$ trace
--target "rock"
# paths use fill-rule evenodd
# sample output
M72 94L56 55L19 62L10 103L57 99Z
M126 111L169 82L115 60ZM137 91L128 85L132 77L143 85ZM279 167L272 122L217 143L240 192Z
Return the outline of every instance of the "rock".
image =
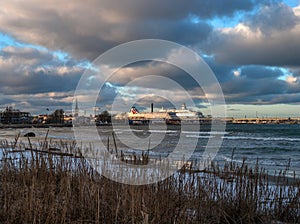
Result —
M24 137L35 137L36 136L34 132L29 132L25 134Z

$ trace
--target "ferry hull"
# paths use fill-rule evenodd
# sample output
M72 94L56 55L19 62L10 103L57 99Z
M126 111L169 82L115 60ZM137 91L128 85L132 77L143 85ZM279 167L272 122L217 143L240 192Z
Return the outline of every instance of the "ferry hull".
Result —
M142 125L155 124L159 124L176 125L180 125L181 123L181 121L179 120L166 119L164 120L140 120L128 119L129 126L130 125Z

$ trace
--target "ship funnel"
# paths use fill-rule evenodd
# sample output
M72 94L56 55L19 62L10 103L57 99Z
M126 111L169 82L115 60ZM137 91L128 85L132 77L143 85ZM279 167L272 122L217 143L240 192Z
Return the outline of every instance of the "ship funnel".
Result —
M132 107L130 111L132 114L138 114L140 112L134 107Z

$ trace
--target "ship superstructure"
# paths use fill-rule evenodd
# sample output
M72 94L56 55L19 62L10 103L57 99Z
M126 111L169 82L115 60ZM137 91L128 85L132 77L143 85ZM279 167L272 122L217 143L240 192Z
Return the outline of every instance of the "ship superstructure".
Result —
M182 105L181 109L163 109L163 108L157 112L153 112L153 104L151 104L151 112L139 112L137 108L136 107L132 107L130 111L127 115L129 123L130 124L139 124L158 123L175 124L179 124L183 121L199 121L199 119L204 117L202 113L200 112L190 111L192 110L187 109L185 104Z
M195 120L199 120L200 118L204 118L203 114L200 112L193 111L188 109L187 108L185 103L183 103L180 109L166 109L162 108L159 112L174 112L178 118L179 118L183 121L184 120L190 120L188 121Z
M180 120L176 115L176 113L172 112L139 112L137 108L133 106L128 114L128 120L129 124L142 124L157 123L176 124L180 124Z

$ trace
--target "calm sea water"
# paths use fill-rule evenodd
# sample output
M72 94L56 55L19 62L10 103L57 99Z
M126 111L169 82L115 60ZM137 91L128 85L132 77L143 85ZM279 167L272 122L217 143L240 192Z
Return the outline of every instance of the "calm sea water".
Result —
M234 161L241 164L244 159L247 164L254 166L258 162L260 166L265 168L269 173L278 172L285 169L290 160L290 165L288 175L293 176L295 171L296 176L300 176L300 125L278 125L234 124L227 124L225 132L210 132L210 126L202 126L190 125L190 129L181 130L179 126L169 126L167 127L158 125L129 127L124 125L114 126L114 130L116 134L118 149L128 153L134 153L138 154L149 149L150 156L155 157L162 157L167 156L174 151L179 142L185 149L193 149L192 159L199 159L207 146L208 138L222 138L222 144L214 160L221 164L225 161L230 161L232 157ZM20 131L22 135L29 131L35 132L37 136L33 142L43 140L48 129L32 129L23 130L15 129L4 129L0 130L0 139L7 139L12 142L14 138ZM48 138L55 140L74 140L73 128L50 128ZM103 126L98 129L99 133L104 145L107 145L108 138L110 138L110 147L113 148L112 133L112 127ZM96 146L98 140L88 137L89 128L83 128L88 134L79 141L86 141L93 142ZM27 142L27 138L21 137L20 141Z

